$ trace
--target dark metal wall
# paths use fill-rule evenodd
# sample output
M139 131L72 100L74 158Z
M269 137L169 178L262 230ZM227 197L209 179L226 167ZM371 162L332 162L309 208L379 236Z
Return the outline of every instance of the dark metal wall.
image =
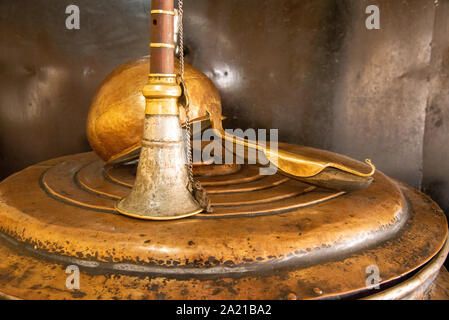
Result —
M360 159L370 156L380 169L391 176L426 191L445 209L449 210L449 114L449 0L377 0L187 0L185 4L186 43L188 47L188 61L211 77L221 92L228 127L279 128L281 140L328 149ZM96 89L104 77L117 66L131 59L148 54L150 0L0 0L0 179L35 162L61 155L90 150L85 135L85 122L90 102ZM65 8L70 4L79 5L81 12L81 30L67 30L65 26ZM381 15L381 30L367 30L365 26L365 8L371 4L378 4Z

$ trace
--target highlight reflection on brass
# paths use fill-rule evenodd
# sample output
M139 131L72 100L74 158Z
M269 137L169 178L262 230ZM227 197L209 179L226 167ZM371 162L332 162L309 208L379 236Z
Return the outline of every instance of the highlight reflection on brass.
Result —
M175 47L175 45L174 44L162 43L150 43L150 47L153 48L169 48L174 49Z
M159 10L159 9L157 10L151 10L151 14L162 14L173 15L174 17L175 13L174 11L163 10Z
M328 152L317 153L316 149L295 145L280 143L274 149L227 133L218 122L218 128L212 123L215 134L224 140L232 142L235 145L239 145L260 151L266 157L270 163L274 165L284 174L290 177L316 185L332 189L347 191L351 191L365 188L369 186L373 180L373 176L376 170L370 159L365 159L365 166L359 162L349 158L345 157L337 159L332 153Z
M270 162L277 165L280 170L290 175L305 178L312 177L318 174L326 168L331 167L341 170L347 173L362 177L370 177L375 173L376 169L369 158L364 161L369 167L370 171L366 173L351 168L343 164L303 155L284 149L274 150L270 148L229 134L223 130L215 130L215 132L225 140L250 148L263 152Z

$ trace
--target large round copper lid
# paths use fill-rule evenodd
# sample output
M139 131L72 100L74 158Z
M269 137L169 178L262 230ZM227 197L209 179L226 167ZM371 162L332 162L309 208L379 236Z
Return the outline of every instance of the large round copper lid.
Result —
M153 299L291 299L360 297L378 293L367 288L367 268L375 266L379 270L382 290L410 276L438 254L445 256L447 252L442 249L447 237L447 221L438 206L425 195L378 172L371 186L366 189L347 193L318 188L280 175L261 176L257 166L204 165L195 167L197 178L209 193L214 210L212 214L202 214L183 220L158 222L137 220L119 215L114 209L115 202L129 192L134 179L135 167L126 165L104 169L102 161L92 152L52 160L27 168L0 183L0 274L10 275L0 278L0 292L7 296L20 298ZM65 267L76 264L81 270L81 287L78 291L67 290Z

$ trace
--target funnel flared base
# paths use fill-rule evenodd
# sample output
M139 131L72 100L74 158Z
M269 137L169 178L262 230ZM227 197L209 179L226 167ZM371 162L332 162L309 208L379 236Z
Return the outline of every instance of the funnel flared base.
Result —
M168 216L157 216L145 215L138 212L128 212L124 209L120 208L120 206L121 202L118 202L115 206L115 208L120 214L131 217L140 219L151 220L173 220L180 219L192 216L202 212L203 210L204 209L200 208L194 211L186 213L182 213L178 215Z

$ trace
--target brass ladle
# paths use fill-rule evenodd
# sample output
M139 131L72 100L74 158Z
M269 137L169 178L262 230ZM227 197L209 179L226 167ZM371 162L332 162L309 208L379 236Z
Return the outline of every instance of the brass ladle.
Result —
M262 145L230 134L225 131L222 126L222 119L221 110L207 110L212 127L216 135L220 137L224 140L232 142L233 146L238 145L256 150L267 158L269 162L276 166L282 174L315 185L331 189L343 191L352 191L362 189L367 187L372 183L374 174L376 169L369 159L365 159L365 164L347 157L326 151L297 145L282 143L278 143L277 148L272 148L268 145ZM107 167L133 160L139 156L141 144L137 144L111 160L106 165ZM188 91L183 89L183 96L181 100L182 105L187 106L189 102ZM266 164L268 161L259 161Z
M270 148L270 146L262 145L230 134L225 131L214 128L214 132L223 139L233 143L233 145L239 145L259 151L267 158L269 162L277 167L281 173L290 177L323 187L344 191L352 191L365 188L370 185L373 180L372 177L376 170L370 159L365 160L366 165L349 158L324 151L311 148L294 145L279 143L276 149ZM367 164L367 174L356 168L365 169ZM267 161L261 161L263 164Z

